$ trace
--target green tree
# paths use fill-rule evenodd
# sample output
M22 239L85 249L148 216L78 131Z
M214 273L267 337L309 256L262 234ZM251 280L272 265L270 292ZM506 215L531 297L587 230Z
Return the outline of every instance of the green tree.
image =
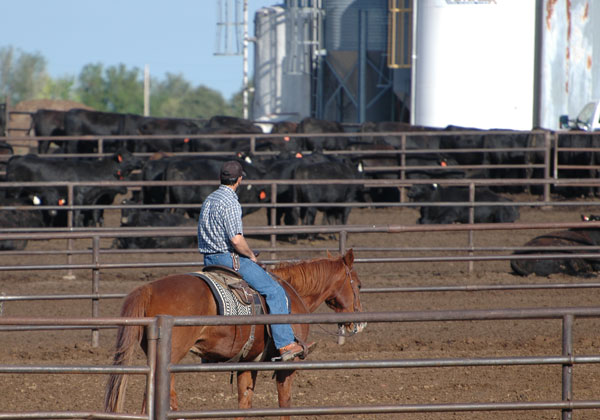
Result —
M105 94L105 87L102 75L103 67L99 62L98 64L87 64L80 73L79 78L79 83L77 89L78 96L83 103L95 109L104 111L106 110L106 106L104 102Z
M22 101L34 99L42 97L44 86L48 77L46 71L46 60L38 53L27 53L17 50L12 47L4 47L0 49L0 95L9 97L12 104Z
M25 100L41 98L75 100L100 111L143 114L143 72L136 67L129 69L123 64L105 68L102 63L91 63L84 66L78 77L68 76L52 78L46 73L46 60L39 53L31 54L22 52L11 47L0 48L0 96L8 95L12 104ZM150 111L152 116L178 117L207 119L215 115L229 115L242 116L242 100L241 91L229 101L225 100L220 92L203 85L194 86L180 74L167 74L164 80L151 79Z
M79 83L77 89L77 95L83 103L100 111L141 114L143 111L143 81L141 78L141 71L137 68L128 70L124 64L108 67L105 71L101 63L85 65L79 76Z
M66 76L53 79L47 76L41 95L43 98L78 101L79 99L76 94L75 87L75 78L72 76Z
M153 79L151 85L151 95L150 102L151 114L155 116L207 119L214 115L230 115L227 103L219 92L204 86L193 87L182 75L167 74L165 81L158 81Z

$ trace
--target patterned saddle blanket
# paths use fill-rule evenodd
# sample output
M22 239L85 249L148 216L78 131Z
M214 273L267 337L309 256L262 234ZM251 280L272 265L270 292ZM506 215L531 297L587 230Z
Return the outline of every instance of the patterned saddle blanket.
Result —
M189 273L205 281L211 290L216 301L219 315L231 316L242 315L254 315L267 313L266 308L266 303L263 297L246 283L243 279L240 274L226 266L213 265L204 267L202 271Z

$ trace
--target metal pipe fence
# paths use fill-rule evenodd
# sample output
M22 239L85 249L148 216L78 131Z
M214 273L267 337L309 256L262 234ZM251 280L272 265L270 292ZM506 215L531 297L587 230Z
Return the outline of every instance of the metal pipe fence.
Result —
M600 400L578 400L573 392L574 366L600 363L600 354L576 355L573 348L573 330L576 320L586 318L600 318L600 307L579 307L575 308L525 308L482 310L464 310L340 313L293 315L270 315L221 317L217 316L182 317L160 316L153 318L67 318L63 319L43 318L0 318L0 330L15 328L72 328L89 326L104 327L144 325L150 338L150 351L146 366L115 366L111 365L91 366L0 365L0 374L14 373L25 374L98 374L117 373L145 375L147 379L146 390L148 397L147 416L128 414L112 414L96 412L54 412L0 413L0 419L78 418L125 419L217 418L243 416L310 415L336 415L399 413L465 412L544 410L559 410L563 420L571 420L574 411L600 408ZM531 320L535 322L549 319L561 320L562 345L559 354L528 357L523 356L439 358L426 359L352 360L286 362L265 362L214 364L174 365L170 363L171 336L173 328L179 326L271 324L275 323L314 324L335 324L351 322L385 323L440 322L467 322L510 320ZM477 367L494 366L544 366L548 365L562 366L560 386L562 396L560 400L542 401L480 402L474 401L431 404L406 404L354 406L298 407L281 409L269 408L243 410L239 409L218 409L173 412L169 406L169 387L171 374L250 370L261 371L284 370L383 369Z
M159 253L178 252L195 253L197 250L138 250L134 251L101 249L99 243L101 238L152 236L195 236L195 228L141 228L133 229L111 228L77 228L70 225L65 229L0 229L1 239L40 240L63 239L83 239L92 242L89 250L70 249L50 251L59 256L90 255L90 263L73 263L70 259L64 264L52 264L2 265L0 272L34 270L91 270L93 292L89 294L63 295L0 296L0 315L3 302L43 299L57 300L76 299L92 299L92 320L71 327L92 330L92 345L98 346L99 330L108 326L96 323L100 300L122 298L122 294L98 293L101 274L104 270L127 268L180 267L201 267L199 262L114 263L105 261L112 253ZM495 203L475 202L472 193L469 202L427 203L432 206L465 206L472 210L478 206L495 205L578 207L582 202L551 201L549 192L552 186L576 186L599 187L596 179L558 179L558 169L599 169L594 166L559 165L558 147L552 148L551 154L546 142L544 164L496 166L485 164L485 168L516 168L544 170L545 176L541 179L473 179L451 180L447 179L413 180L400 179L390 180L317 180L313 181L253 180L252 184L271 186L274 191L279 184L355 184L366 187L382 186L399 188L403 191L413 185L435 183L451 186L467 186L473 191L476 186L496 186L500 185L537 186L544 190L543 200L517 203ZM334 233L339 235L338 250L342 253L347 247L347 235L354 233L462 232L470 235L476 231L508 229L559 229L579 227L597 228L600 224L593 222L579 223L520 224L415 225L358 226L250 227L245 229L248 235L265 235L275 239L278 235L294 233ZM364 248L363 251L426 252L452 252L460 255L441 256L357 258L356 263L406 263L420 261L465 261L472 270L472 262L513 259L598 258L597 247L568 247L576 252L566 255L560 252L565 248L527 248L538 251L556 251L556 253L521 255L495 254L525 249L517 247L476 247L470 237L466 247L406 248ZM598 401L573 401L569 396L567 382L566 397L562 401L522 403L483 403L362 407L326 407L290 409L288 413L310 415L335 414L521 410L556 409L568 414L574 409L599 408ZM539 289L591 288L600 286L593 281L555 284L477 285L462 286L452 285L424 287L365 288L360 292L367 293ZM508 362L522 365L552 363L597 363L596 356L561 356L545 359L512 358L506 361L488 359L465 361L453 359L430 361L402 361L388 362L390 367L428 366L437 364L451 366L467 363L471 366ZM79 186L125 186L130 189L146 186L196 185L216 185L216 181L106 181L92 182L2 183L7 188L27 186L64 187L70 191ZM268 207L273 209L288 207L305 207L318 205L360 207L370 206L415 207L425 204L402 201L394 203L304 203L294 204L278 203L274 196L269 204L250 204L246 207ZM151 206L139 205L86 206L73 204L71 200L67 206L3 206L0 210L77 210L137 208L143 209ZM42 413L40 417L31 417L17 413L12 417L0 413L0 418L73 418L83 417L98 418L148 418L143 416L119 417L96 413L64 413L64 417L56 417L51 413ZM190 418L203 418L242 415L234 410L201 413L178 413ZM372 168L366 172L395 171L401 172L414 168L404 165ZM265 247L262 252L283 253L291 251L272 242L270 247ZM40 255L39 251L0 251L0 257L4 255ZM11 319L0 316L1 331L13 331L35 327L13 326L11 330L2 323ZM275 410L254 410L244 415L275 415L282 412ZM200 204L185 204L153 206L157 208L187 208L200 206ZM339 367L335 363L331 365L323 364L307 365L305 369L326 369ZM557 144L558 133L544 133L545 138ZM432 150L403 150L403 156ZM482 152L482 149L463 149L455 153ZM274 257L264 263L273 264L286 259ZM484 167L463 165L461 169L476 169ZM567 325L565 335L569 334L571 321L562 321ZM357 151L341 151L350 156L357 156ZM585 206L596 207L600 202L586 202ZM391 133L363 133L359 135L385 135ZM165 418L175 418L177 414L167 413ZM418 133L405 133L403 138L414 136ZM159 407L162 413L166 409L163 401ZM36 328L63 328L49 325ZM370 367L377 367L357 364L355 368ZM169 367L175 373L180 367ZM568 368L563 378L571 373ZM336 134L318 134L328 137ZM305 248L313 251L321 248ZM585 316L577 312L576 317ZM246 138L251 135L237 135ZM268 370L275 368L264 366Z
M99 293L103 271L132 268L138 269L153 268L183 268L200 269L204 264L198 260L182 261L154 260L150 262L115 262L110 260L111 252L100 247L100 239L124 237L196 236L195 227L179 228L148 228L117 229L113 228L72 230L4 233L2 238L8 240L21 240L84 239L90 241L90 248L78 254L90 256L90 261L74 263L68 259L63 265L54 261L50 264L16 264L6 263L0 266L0 272L29 271L65 271L85 270L91 273L92 294L60 295L0 296L0 305L13 301L47 300L90 300L92 304L92 317L97 317L102 299L121 299L123 294ZM598 247L585 246L575 247L508 247L493 248L470 245L463 247L436 247L374 248L353 248L357 253L356 264L404 263L419 262L466 262L471 270L475 262L528 259L583 258L598 259ZM338 237L338 251L343 255L347 249L347 235L352 233L385 234L398 234L412 232L464 232L496 230L547 229L562 229L580 227L600 227L600 222L578 222L574 223L499 224L427 225L382 225L267 227L246 227L246 235L264 235L316 232L323 233L336 233ZM460 286L454 285L384 288L365 288L364 293L410 292L515 290L596 288L598 283L577 281L565 284L552 282L539 284L479 285ZM377 256L360 257L361 250L378 253L383 249L396 252L428 252L435 255L391 256L387 257ZM99 330L92 330L91 344L95 347L99 345L100 334ZM263 259L263 263L271 265L290 260L281 258ZM518 255L509 252L523 249L544 252ZM273 254L287 251L275 247L263 249ZM179 251L197 254L196 250L185 249ZM61 253L67 256L71 255L67 249ZM305 248L307 252L315 252L314 248ZM33 258L40 253L31 252ZM569 253L560 253L568 248ZM160 250L162 255L169 250ZM23 250L19 255L28 255ZM453 255L442 255L450 251ZM286 250L297 251L295 247ZM136 249L136 253L146 251Z

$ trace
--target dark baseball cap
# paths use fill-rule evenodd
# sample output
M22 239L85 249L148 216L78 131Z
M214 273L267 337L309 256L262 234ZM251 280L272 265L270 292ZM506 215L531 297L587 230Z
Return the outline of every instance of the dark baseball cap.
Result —
M241 176L247 176L243 169L241 165L238 161L231 160L233 161L228 161L223 164L220 171L220 177L226 179L230 179L237 178Z

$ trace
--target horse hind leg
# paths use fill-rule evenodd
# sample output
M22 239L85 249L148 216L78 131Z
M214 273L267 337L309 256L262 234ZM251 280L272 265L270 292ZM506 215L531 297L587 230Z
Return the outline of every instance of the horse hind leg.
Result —
M254 393L257 375L258 371L240 371L237 375L238 399L238 405L239 409L248 409L252 407L252 400ZM240 416L237 420L243 419Z

